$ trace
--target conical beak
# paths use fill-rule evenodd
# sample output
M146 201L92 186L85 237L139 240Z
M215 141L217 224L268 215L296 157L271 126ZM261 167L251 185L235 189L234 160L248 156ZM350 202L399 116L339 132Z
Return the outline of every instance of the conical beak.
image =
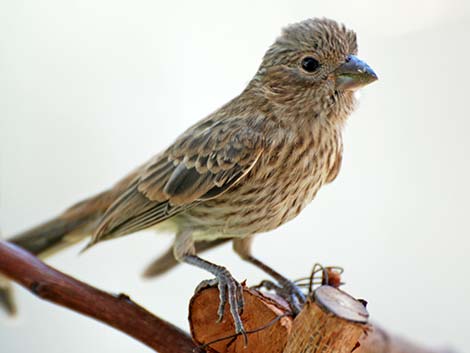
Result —
M336 88L339 90L356 90L377 80L378 78L374 71L363 61L359 59L354 55L350 55L345 62L338 67L334 72L336 79Z

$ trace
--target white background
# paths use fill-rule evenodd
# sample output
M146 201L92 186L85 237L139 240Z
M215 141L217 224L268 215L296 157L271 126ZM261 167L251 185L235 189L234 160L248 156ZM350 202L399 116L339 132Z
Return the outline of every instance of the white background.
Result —
M468 330L470 326L469 189L470 116L468 111L470 7L468 1L381 1L369 0L341 1L241 1L225 2L180 1L160 3L156 1L123 1L3 0L0 4L0 225L6 237L55 215L69 205L108 186L167 145L184 129L240 92L256 70L264 52L285 25L310 17L325 16L340 20L358 32L360 56L374 68L381 80L363 90L359 110L351 117L345 132L344 164L338 180L321 191L315 201L297 219L269 234L260 235L255 244L255 254L293 279L307 274L314 262L345 266L346 291L368 300L372 318L394 332L430 346L451 347L463 353L468 346ZM112 292L124 291L157 314L186 329L187 303L195 286L209 275L185 265L156 281L143 281L140 276L143 267L170 244L171 237L144 232L99 246L80 257L78 246L49 260L52 265L80 279ZM17 288L21 315L14 321L0 316L0 353L148 352L147 348L111 328L34 298L24 290ZM239 280L246 278L253 284L266 276L237 258L227 246L207 254L207 258L227 266Z

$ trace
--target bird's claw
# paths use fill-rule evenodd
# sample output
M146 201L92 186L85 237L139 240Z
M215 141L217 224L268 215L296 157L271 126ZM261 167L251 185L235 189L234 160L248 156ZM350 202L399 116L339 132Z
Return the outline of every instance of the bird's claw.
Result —
M282 290L284 293L284 298L286 299L294 313L296 315L300 312L303 306L306 302L306 296L299 287L292 282L287 280L280 283Z
M263 287L269 290L273 291L282 298L288 303L293 313L297 315L301 310L306 301L306 297L299 287L289 280L285 279L277 283L271 281L265 280L258 285L253 288L258 289Z
M243 313L244 305L243 286L237 281L233 277L225 268L213 279L204 281L197 287L196 292L206 287L217 285L219 292L219 305L217 313L218 315L218 321L220 323L223 319L225 312L225 307L228 302L231 315L234 321L235 330L236 334L242 335L246 346L247 344L247 335L240 315Z

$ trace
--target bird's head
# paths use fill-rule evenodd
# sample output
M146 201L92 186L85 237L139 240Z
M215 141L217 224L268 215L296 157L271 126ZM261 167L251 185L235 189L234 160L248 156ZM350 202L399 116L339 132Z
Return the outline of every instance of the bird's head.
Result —
M269 49L263 59L262 63L254 80L267 98L285 109L301 113L311 111L324 112L330 105L333 109L342 109L347 113L352 110L354 102L353 91L378 79L376 74L366 63L357 57L357 44L355 32L329 19L310 19L291 25L284 29L282 34Z

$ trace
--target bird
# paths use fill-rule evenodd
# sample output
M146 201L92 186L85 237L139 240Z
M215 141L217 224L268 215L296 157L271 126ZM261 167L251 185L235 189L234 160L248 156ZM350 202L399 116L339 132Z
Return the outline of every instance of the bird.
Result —
M251 245L255 235L273 230L296 217L314 198L322 186L335 180L341 167L343 151L342 133L345 122L356 106L355 91L379 79L372 68L357 56L358 49L356 33L342 24L328 18L310 18L287 26L266 52L256 73L241 93L213 113L192 125L164 150L135 169L109 189L76 204L49 221L11 238L10 241L42 258L90 236L87 249L99 243L146 229L171 230L176 234L172 249L148 268L146 274L150 276L165 271L176 263L186 263L210 272L215 278L210 282L218 286L220 299L217 317L222 320L227 302L237 334L246 334L241 317L244 304L242 286L225 267L210 262L199 256L198 252L232 240L234 251L243 259L260 268L278 282L294 311L298 312L305 301L305 296L291 281L252 255Z

